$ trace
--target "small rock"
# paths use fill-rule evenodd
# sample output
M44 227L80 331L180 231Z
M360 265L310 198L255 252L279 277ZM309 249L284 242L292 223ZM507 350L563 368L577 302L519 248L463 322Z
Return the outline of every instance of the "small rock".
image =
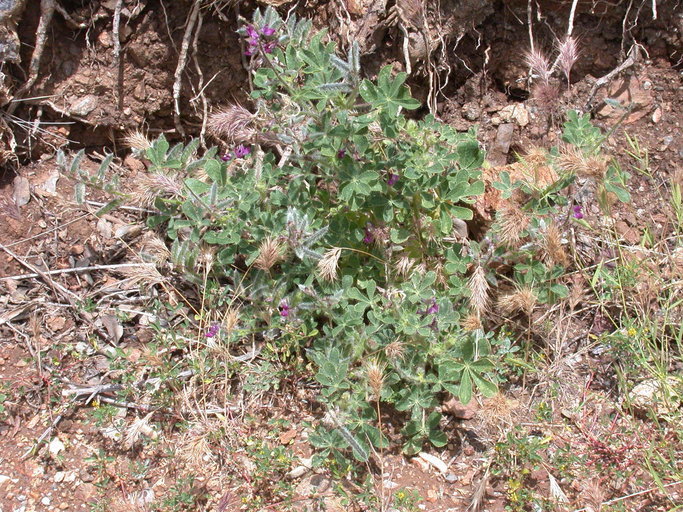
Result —
M122 238L129 239L134 238L139 235L142 231L142 225L133 224L131 225L123 225L119 227L115 230L114 235L117 238Z
M5 475L0 475L0 490L4 485L4 484L11 480L11 479L9 476Z
M81 116L86 116L92 112L97 106L98 102L98 98L93 95L87 95L71 105L70 109L70 113L74 115Z
M57 472L56 472L53 478L54 482L59 483L63 481L65 477L65 472L61 471Z
M399 484L390 480L384 480L383 483L384 488L390 490L399 487Z
M432 503L437 501L438 497L438 495L436 491L430 488L427 492L426 502L427 501Z
M17 207L21 207L25 205L29 202L30 198L30 184L27 178L20 176L16 176L13 181L13 195L14 201Z
M523 104L513 104L505 107L498 112L498 115L502 122L508 122L512 121L516 122L519 126L523 127L529 124L529 112Z
M430 454L424 452L420 452L419 457L424 460L435 468L442 473L444 473L448 470L448 466L439 458Z
M21 368L24 367L25 367L29 364L23 359L21 359L15 363L15 367Z
M111 238L112 234L112 226L110 222L103 218L100 218L97 223L97 229L100 235L105 239Z
M458 476L453 473L447 473L444 477L445 480L449 483L454 483L458 481Z
M65 503L62 503L59 505L59 509L62 510L67 510L69 508L69 504Z
M78 244L71 246L70 253L73 255L79 255L83 254L84 250L84 246L79 244Z
M305 466L298 466L294 468L288 473L287 472L287 477L294 479L298 478L304 475L309 469Z
M646 414L648 410L654 410L658 416L668 415L672 413L680 407L683 393L683 379L672 376L668 376L664 385L669 389L667 390L663 389L663 383L657 379L650 379L642 382L634 387L629 396L629 400L636 413L642 414Z
M51 502L51 500L50 498L46 496L41 499L41 504L43 504L45 506L49 506Z
M442 412L448 413L459 419L468 420L474 417L479 408L478 404L472 400L467 405L463 404L455 396L442 405Z
M657 107L654 111L652 115L652 122L655 124L659 122L661 120L662 116L662 111L661 107Z
M65 449L65 446L61 440L57 437L56 437L52 439L52 440L49 444L49 452L52 456L57 455Z

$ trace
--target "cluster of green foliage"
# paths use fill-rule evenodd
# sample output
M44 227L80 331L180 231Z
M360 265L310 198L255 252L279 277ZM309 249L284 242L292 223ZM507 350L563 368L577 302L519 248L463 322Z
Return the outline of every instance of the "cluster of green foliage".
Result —
M426 440L439 447L448 443L437 407L447 392L467 403L475 392L493 396L516 349L507 337L461 327L463 317L471 312L469 278L474 268L485 268L488 285L527 286L534 289L540 303L549 303L568 293L560 281L564 267L535 259L549 219L567 210L568 202L563 192L575 178L565 172L550 186L540 187L524 180L513 182L505 172L496 186L504 198L520 192L526 198L522 208L531 220L522 235L531 241L523 247L513 247L497 238L498 223L479 242L462 236L462 222L473 218L472 204L486 190L480 174L485 159L474 130L462 134L428 114L423 120L408 119L403 112L420 107L404 84L406 74L383 67L375 80L361 79L359 48L353 44L344 60L323 33L311 34L310 22L291 17L284 22L273 9L257 11L251 24L240 33L267 33L276 43L252 56L254 115L252 121L259 141L248 154L226 161L215 147L197 157L198 140L172 147L162 135L141 155L149 162L149 172L177 184L177 191L161 191L153 204L159 213L148 218L150 227L164 231L171 243L172 263L186 278L240 311L238 327L211 334L211 343L228 346L257 336L273 345L296 350L314 364L321 400L327 407L332 428L320 428L310 439L324 457L346 453L365 461L374 447L386 446L377 415L379 401L403 415L404 452L418 453ZM601 136L585 117L573 115L565 128L565 139L589 154ZM277 261L267 268L255 264L268 242L277 246ZM370 365L382 374L379 385L368 380ZM206 316L221 318L222 311Z

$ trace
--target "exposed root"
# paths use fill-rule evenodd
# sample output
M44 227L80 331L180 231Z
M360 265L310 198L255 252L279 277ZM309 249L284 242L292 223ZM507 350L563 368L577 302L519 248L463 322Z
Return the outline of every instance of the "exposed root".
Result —
M585 110L590 110L592 106L592 102L598 89L608 83L619 73L635 64L639 60L641 47L637 44L634 44L630 50L627 59L614 69L596 81L593 85L589 93L585 106Z
M114 57L114 69L116 70L117 82L117 102L120 111L123 107L122 82L123 77L122 72L120 56L121 49L120 38L120 23L123 0L117 0L113 17L112 33Z
M174 122L176 129L180 135L184 137L185 133L180 122L180 94L182 86L182 74L185 68L187 60L187 56L193 31L199 16L200 0L195 0L188 16L186 27L182 43L177 66L174 76L173 94L174 104Z
M202 147L206 147L205 138L208 116L208 103L204 91L206 87L204 83L204 76L197 58L198 49L198 38L203 22L203 17L200 12L198 15L197 28L193 39L192 46L193 62L199 78L198 87L199 91L191 101L196 101L198 97L201 101L202 107L202 124L200 134L200 142Z
M29 76L27 80L15 95L15 99L20 99L33 86L37 79L41 60L44 51L47 38L47 30L53 16L56 6L55 0L41 0L40 10L41 14L39 24L36 33L36 41L29 68ZM17 108L19 102L13 101L8 108L8 113L11 115Z

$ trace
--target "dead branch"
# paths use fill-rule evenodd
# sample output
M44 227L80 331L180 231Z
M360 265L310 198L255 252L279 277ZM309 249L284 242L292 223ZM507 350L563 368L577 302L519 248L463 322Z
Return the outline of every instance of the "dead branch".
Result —
M114 58L114 67L117 78L117 92L118 98L117 100L120 111L123 106L122 83L122 74L120 54L121 50L120 35L120 23L123 0L117 0L114 12L112 31Z
M36 41L29 68L29 76L27 80L17 92L14 97L21 98L33 86L37 79L41 60L44 51L47 38L47 30L53 16L56 5L55 0L41 0L40 10L41 14L39 24L36 33ZM19 104L13 101L8 108L8 114L12 114Z
M9 280L16 280L29 279L44 276L94 271L95 270L114 270L124 268L130 268L150 266L152 267L155 265L144 263L125 263L123 264L99 265L84 267L78 267L56 270L45 271L40 274L36 273L10 276L0 278L0 281Z
M174 76L173 94L174 104L174 122L176 129L180 135L184 137L185 133L180 122L180 94L182 86L182 74L186 65L188 51L193 30L198 20L200 4L200 0L195 0L189 14L179 56L178 62Z
M596 81L593 85L589 93L585 106L585 110L590 110L594 98L599 88L607 84L619 73L635 64L640 59L640 45L634 44L631 48L628 54L628 58L625 60L617 67Z

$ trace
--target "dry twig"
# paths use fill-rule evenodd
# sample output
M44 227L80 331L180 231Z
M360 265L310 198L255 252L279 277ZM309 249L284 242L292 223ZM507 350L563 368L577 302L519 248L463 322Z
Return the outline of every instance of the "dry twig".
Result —
M185 133L180 122L180 94L182 86L182 74L186 65L188 51L193 31L199 16L200 0L195 0L188 16L185 32L183 38L177 66L174 76L173 94L174 104L174 122L176 129L180 135L184 137Z

